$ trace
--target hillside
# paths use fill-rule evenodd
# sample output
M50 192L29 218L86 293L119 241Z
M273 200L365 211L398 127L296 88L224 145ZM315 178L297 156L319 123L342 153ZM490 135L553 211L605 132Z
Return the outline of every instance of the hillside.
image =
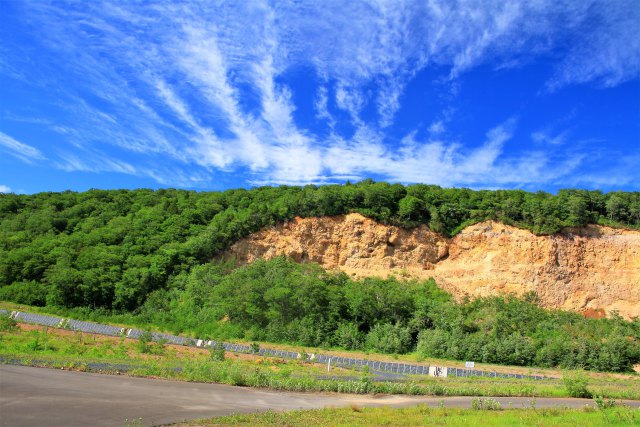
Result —
M235 243L226 254L245 264L260 258L271 258L283 254L299 262L315 262L327 269L338 269L358 278L373 276L384 277L391 275L424 279L433 277L440 286L458 297L467 295L474 297L511 293L521 296L529 292L536 292L543 307L577 310L592 315L603 315L616 309L623 317L630 318L640 315L640 231L622 230L599 226L575 228L550 236L537 236L528 231L490 221L468 226L451 239L432 231L424 225L412 230L380 224L359 214L350 214L345 216L317 218L296 218L292 221L262 230Z
M640 193L563 190L556 195L518 191L477 191L420 185L409 186L365 181L352 185L263 188L217 192L122 190L52 193L26 195L0 194L0 300L39 306L42 310L80 319L119 323L219 339L243 339L372 351L494 363L629 372L640 360L640 318L629 322L612 312L607 319L589 319L569 311L548 309L553 307L587 309L589 314L603 315L597 309L617 310L627 318L637 316L638 229L640 225ZM354 276L281 257L253 262L241 267L218 259L235 253L243 262L284 253L299 261L316 261L328 268L342 267ZM460 297L465 293L487 297L455 300L438 285ZM520 294L532 289L520 300L499 294L504 291ZM392 273L396 278L364 277ZM435 277L437 281L410 278Z
M459 294L457 286L474 295L486 295L499 290L513 291L538 290L546 306L583 309L615 309L632 317L637 306L637 289L628 286L635 276L633 260L638 248L632 245L618 253L616 248L603 244L609 241L621 242L634 233L587 227L590 223L626 229L640 229L640 193L561 190L557 195L517 190L476 191L416 184L409 186L367 180L356 184L295 187L267 187L210 192L174 190L92 190L85 192L42 193L31 195L0 194L0 299L35 305L102 308L128 311L137 309L156 291L182 285L181 277L197 266L210 262L243 238L270 227L288 227L296 217L323 217L327 225L340 215L358 213L386 227L391 225L401 239L395 243L386 237L360 242L355 230L335 231L350 240L355 249L366 244L376 261L369 265L366 257L339 253L323 255L323 265L336 266L345 257L344 268L360 269L362 275L395 268L422 277L434 275L441 285ZM324 236L320 230L312 230L298 243L310 247L285 252L295 256L312 255L318 242L331 246L336 236ZM593 240L561 234L569 226L604 232L604 237ZM421 248L404 253L395 246L409 243ZM486 233L477 231L488 224L497 229ZM566 255L565 267L554 266L555 259L562 261ZM611 256L611 263L599 265ZM607 255L600 261L600 251Z

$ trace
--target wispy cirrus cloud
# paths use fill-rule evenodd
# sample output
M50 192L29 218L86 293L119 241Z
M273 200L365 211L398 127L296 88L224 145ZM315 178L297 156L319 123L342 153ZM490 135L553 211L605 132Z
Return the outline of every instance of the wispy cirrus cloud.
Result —
M523 165L531 163L531 158L521 159L500 159L504 144L511 138L515 128L516 119L510 119L488 131L485 140L478 148L470 150L461 144L442 141L437 139L418 140L413 133L404 138L399 148L391 151L383 144L381 135L365 128L360 128L352 140L348 141L343 140L335 142L327 151L325 161L334 172L341 173L356 172L364 176L369 172L388 177L393 181L406 182L437 182L443 185L457 185L461 182L474 185L484 185L488 182L495 184L507 184L528 179L531 183L547 179L542 169L525 171ZM503 172L514 168L521 170L521 175Z
M8 154L19 159L24 162L30 164L36 161L45 159L46 158L40 150L30 145L21 142L2 132L0 132L0 149L4 151Z
M637 35L638 12L632 0L606 4L600 1L562 2L542 0L474 3L443 1L297 2L289 3L253 2L217 5L158 3L147 5L107 1L92 3L25 3L19 8L49 51L61 57L30 76L35 86L58 89L56 107L66 113L61 123L39 123L64 136L64 147L57 147L53 164L63 170L113 172L150 177L163 184L188 185L206 182L218 173L247 171L249 183L318 183L376 175L395 181L477 186L518 185L553 182L577 169L584 157L571 153L559 154L567 134L539 131L526 138L556 146L551 154L535 148L514 154L504 148L518 135L516 120L485 124L486 136L464 142L449 131L451 106L436 117L426 117L427 136L414 129L403 129L401 134L390 135L409 84L423 71L437 69L441 85L449 85L455 94L458 82L470 69L487 64L495 68L521 67L533 58L561 48L565 58L553 66L543 89L555 92L569 85L591 83L604 87L617 85L640 75ZM295 90L282 79L287 72L307 68L319 80L312 101L315 116L326 126L323 133L296 120ZM11 153L22 151L23 161L45 160L36 147L26 156L12 138L0 133L0 144ZM143 160L141 165L117 158L116 153L134 153ZM19 57L11 69L23 73ZM64 67L65 73L54 73L56 67Z
M317 91L316 97L314 101L314 108L315 114L317 119L322 120L326 120L330 129L335 131L336 120L329 111L328 106L328 90L326 86L320 86Z
M57 166L61 169L68 172L92 172L96 173L103 172L115 172L135 175L137 172L134 166L126 162L111 158L103 154L83 152L81 157L75 153L61 153Z
M566 140L568 135L568 131L564 131L556 134L552 134L546 131L537 131L531 134L532 140L537 143L541 143L555 145L559 145L564 144Z
M556 90L567 85L594 82L603 87L613 87L637 77L640 73L640 38L636 36L640 33L640 8L636 0L623 0L615 2L595 2L581 11L580 19L574 18L575 31L581 35L576 38L576 44L559 64L553 77L547 83L548 90ZM593 31L593 25L600 27L602 31Z

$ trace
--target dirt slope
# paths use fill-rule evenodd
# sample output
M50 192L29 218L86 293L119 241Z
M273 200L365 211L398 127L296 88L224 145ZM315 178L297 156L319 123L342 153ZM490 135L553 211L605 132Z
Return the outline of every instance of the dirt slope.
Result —
M328 269L339 269L357 277L395 275L399 277L435 278L437 284L457 295L483 296L501 293L522 294L529 291L536 291L545 307L580 310L592 315L616 310L626 318L640 316L640 232L596 226L567 230L561 234L550 236L536 236L528 231L490 221L468 227L451 240L431 231L425 226L409 231L396 227L383 225L357 214L350 214L345 216L299 219L263 230L235 243L226 255L235 256L241 264L260 258L269 258L284 254L300 262L316 262Z

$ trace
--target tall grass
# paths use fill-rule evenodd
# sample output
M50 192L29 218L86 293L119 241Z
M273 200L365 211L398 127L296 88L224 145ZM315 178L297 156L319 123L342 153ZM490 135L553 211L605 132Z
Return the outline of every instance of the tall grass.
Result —
M444 396L495 396L552 397L571 396L570 390L559 380L546 380L542 381L492 378L437 378L422 376L410 376L410 381L398 382L377 382L370 373L338 368L331 370L332 379L323 378L326 374L326 367L298 360L290 360L253 356L248 360L235 359L231 354L213 360L208 351L167 345L160 351L145 352L132 340L44 328L31 330L10 328L0 334L0 354L5 361L16 358L18 363L86 370L92 362L102 362L113 365L123 364L131 366L130 374L202 382L213 382L233 385L270 388L279 390L336 392L362 394L372 393ZM596 396L619 399L640 399L640 380L632 377L625 378L602 375L597 378L589 377L588 390Z
M192 422L188 425L209 426L217 425L234 426L271 426L294 425L334 426L368 426L397 425L408 426L445 425L451 427L465 427L542 426L566 427L585 426L637 426L640 421L639 411L624 407L617 407L604 410L597 410L592 407L585 409L525 409L493 411L489 415L483 410L473 410L442 408L434 408L423 405L404 408L363 408L353 405L351 407L336 409L299 410L283 412L267 411L267 413L234 415Z

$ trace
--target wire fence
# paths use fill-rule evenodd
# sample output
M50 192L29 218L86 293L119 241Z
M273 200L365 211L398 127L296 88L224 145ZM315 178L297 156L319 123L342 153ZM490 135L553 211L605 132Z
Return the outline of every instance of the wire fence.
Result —
M310 362L348 368L361 369L365 367L374 372L382 372L406 375L427 375L439 377L475 377L529 379L535 380L556 379L548 376L497 372L462 368L430 366L417 364L368 360L321 354L310 354L232 343L211 341L155 332L148 332L133 328L120 328L114 326L38 314L12 311L0 310L0 315L9 316L19 322L62 328L89 333L113 336L120 336L133 339L139 339L146 333L150 334L150 340L186 346L201 347L211 347L222 345L227 352L256 354L269 357L276 357L292 359L303 359Z

